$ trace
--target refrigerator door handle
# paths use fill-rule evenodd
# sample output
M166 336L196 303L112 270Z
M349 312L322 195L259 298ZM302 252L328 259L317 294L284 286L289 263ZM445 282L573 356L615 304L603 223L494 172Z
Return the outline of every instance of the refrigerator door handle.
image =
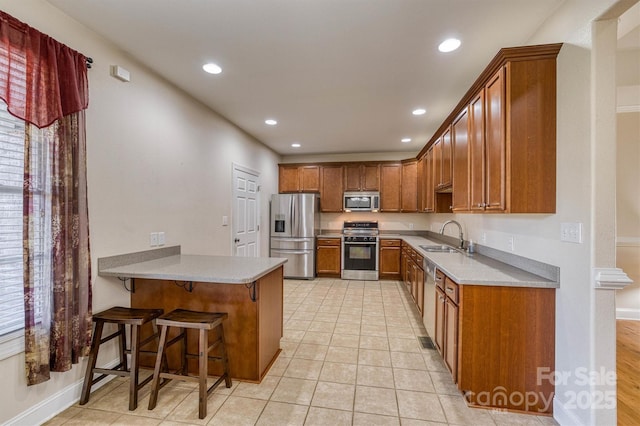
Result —
M291 236L293 237L299 235L298 232L297 228L296 215L297 214L296 209L296 196L292 194L291 199L291 210L290 214L291 222Z
M271 249L272 254L273 253L280 253L292 255L308 254L312 252L312 250L287 250Z
M273 241L294 242L313 242L313 237L271 237L272 242Z

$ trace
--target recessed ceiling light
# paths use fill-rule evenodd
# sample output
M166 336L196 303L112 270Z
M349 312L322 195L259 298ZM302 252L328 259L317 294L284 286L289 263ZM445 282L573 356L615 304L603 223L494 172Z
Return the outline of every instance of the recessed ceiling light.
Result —
M301 144L299 143L293 143L290 145L294 148L298 148L301 147Z
M438 50L441 52L446 53L451 52L457 49L458 49L461 44L461 40L454 38L449 38L444 41L438 46Z
M426 110L423 108L416 108L418 109L414 109L412 112L413 115L422 115L426 113Z
M401 139L401 142L406 143L411 142L411 138L405 138Z
M212 74L220 74L222 71L221 67L214 63L207 63L202 67L205 72Z
M265 124L272 126L276 125L277 124L277 120L273 119L266 119L265 122Z

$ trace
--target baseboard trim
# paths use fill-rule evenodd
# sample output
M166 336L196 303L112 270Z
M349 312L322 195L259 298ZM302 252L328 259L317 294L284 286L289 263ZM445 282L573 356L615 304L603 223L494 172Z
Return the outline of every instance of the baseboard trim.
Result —
M640 309L617 308L616 311L616 319L629 320L640 320Z
M567 410L561 402L554 396L553 405L553 415L554 419L559 425L564 426L582 426L583 424L577 416L571 411Z
M84 379L79 380L31 407L13 418L2 424L2 426L37 425L44 423L79 401ZM92 392L98 389L118 376L108 376L104 379L92 386ZM105 365L105 368L112 368L119 364L119 360L117 359Z

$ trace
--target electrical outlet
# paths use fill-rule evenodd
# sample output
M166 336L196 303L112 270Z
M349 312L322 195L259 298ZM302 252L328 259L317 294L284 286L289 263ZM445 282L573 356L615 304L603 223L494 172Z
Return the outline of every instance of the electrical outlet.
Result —
M414 225L413 223L409 223L408 226L410 230L413 230L414 229Z
M581 244L582 242L582 223L561 223L561 233L560 237L562 241Z
M487 237L486 231L485 233L484 231L481 235L481 241L482 243L486 243Z
M158 232L158 245L161 246L165 245L166 240L165 233L166 232Z
M508 247L511 252L515 251L515 238L514 236L510 236L508 239Z
M153 232L151 233L150 234L150 246L153 247L158 246L158 234L157 232Z

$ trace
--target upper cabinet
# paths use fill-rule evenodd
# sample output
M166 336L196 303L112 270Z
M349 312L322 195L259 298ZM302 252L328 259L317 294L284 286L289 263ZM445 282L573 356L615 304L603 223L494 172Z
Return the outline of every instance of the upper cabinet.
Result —
M435 212L435 198L434 175L434 149L432 148L426 152L422 158L424 159L422 166L422 175L420 181L422 185L422 206L421 211L426 212Z
M434 144L434 163L435 171L434 175L435 181L435 187L436 191L446 191L451 189L452 183L452 151L451 128L447 128L437 140Z
M421 154L433 149L435 175L436 211L440 211L437 196L447 191L447 173L446 134L450 132L453 163L452 209L457 212L542 213L555 213L556 207L556 58L562 44L550 44L502 49L480 76L440 128Z
M401 186L401 212L418 212L418 207L417 203L418 199L418 181L417 177L418 163L415 159L410 161L402 161Z
M381 207L380 212L400 212L401 208L401 193L402 171L402 165L399 163L380 164L381 185L380 190Z
M510 61L500 67L477 93L469 105L471 116L469 123L469 177L468 183L469 207L465 210L507 213L556 213L556 144L555 135L556 103L555 56L554 58Z
M280 165L279 170L279 193L302 192L320 192L320 167L317 165Z
M502 49L481 74L416 158L395 162L385 162L297 164L281 164L279 170L279 192L320 192L322 212L341 212L343 191L380 191L381 212L418 212L455 213L474 212L522 213L556 213L556 58L562 44L549 44Z
M377 163L367 163L361 164L349 163L344 166L345 174L345 191L380 191L380 165Z
M452 126L453 167L452 209L454 212L465 211L469 210L469 113L469 109L465 108L455 120Z
M322 212L342 212L343 208L343 181L344 167L340 165L325 165L321 167L321 170L320 208Z

